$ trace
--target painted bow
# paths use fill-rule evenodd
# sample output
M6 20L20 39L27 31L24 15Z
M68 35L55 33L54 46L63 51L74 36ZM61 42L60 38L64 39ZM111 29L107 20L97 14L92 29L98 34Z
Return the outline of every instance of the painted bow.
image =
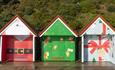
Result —
M101 36L99 36L99 43L98 45L95 41L91 41L89 42L87 47L90 48L92 48L90 52L92 55L94 53L96 49L104 49L107 54L108 52L108 48L110 47L109 43L110 44L109 40L106 40L102 45L101 40Z

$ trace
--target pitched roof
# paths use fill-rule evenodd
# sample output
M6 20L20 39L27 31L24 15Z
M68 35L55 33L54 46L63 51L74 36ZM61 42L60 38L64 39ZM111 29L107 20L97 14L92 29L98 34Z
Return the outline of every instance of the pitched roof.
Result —
M80 36L84 34L91 25L100 17L113 31L115 31L115 27L114 29L111 24L104 19L101 15L97 15L93 20L89 22L89 24L84 27L86 28L81 29L80 34Z
M72 33L76 38L78 36L77 32L73 31L66 23L66 22L62 17L58 15L58 16L55 17L44 30L39 33L40 38L52 25L53 25L56 19L60 19L63 23L66 28L71 32L72 32Z
M16 15L7 23L6 24L0 31L1 34L3 30L4 31L5 28L7 27L18 17L27 27L33 34L33 35L37 36L37 35L33 29L22 19L24 18L22 18L18 15Z

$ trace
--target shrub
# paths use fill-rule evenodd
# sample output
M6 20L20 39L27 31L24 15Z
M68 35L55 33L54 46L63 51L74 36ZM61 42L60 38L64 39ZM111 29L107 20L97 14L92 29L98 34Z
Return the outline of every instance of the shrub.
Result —
M115 12L115 5L109 5L107 9L109 12Z

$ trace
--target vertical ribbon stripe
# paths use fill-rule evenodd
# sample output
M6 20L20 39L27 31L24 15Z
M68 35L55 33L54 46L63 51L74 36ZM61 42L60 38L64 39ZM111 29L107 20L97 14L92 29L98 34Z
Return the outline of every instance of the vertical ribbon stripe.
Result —
M98 41L99 39L99 43L98 48L99 48L103 47L101 46L102 42L101 43L102 36L100 34L98 38L99 38Z
M106 26L103 22L103 33L105 36L106 32Z

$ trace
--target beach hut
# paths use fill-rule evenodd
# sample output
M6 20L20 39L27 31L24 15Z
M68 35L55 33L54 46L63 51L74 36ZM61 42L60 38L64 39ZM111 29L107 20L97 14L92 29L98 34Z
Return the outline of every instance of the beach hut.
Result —
M115 45L113 45L114 38L114 34L115 34L113 27L109 24L111 23L109 23L101 16L100 15L96 16L85 28L84 27L80 34L81 36L82 44L81 42L82 48L82 62L87 61L100 61L98 62L107 61L111 61L111 59L113 55L111 53L113 49L111 48L115 48Z
M7 61L33 61L35 60L35 56L33 55L35 55L34 46L35 38L36 34L25 22L20 16L17 15L15 16L1 29L1 34L0 32L1 36L1 44L2 44L0 49L2 50L1 53L1 60L2 62Z
M76 37L78 37L76 33L77 32L72 31L72 29L70 29L70 28L62 18L63 17L58 16L56 17L55 17L48 27L41 32L39 36L41 41L42 53L42 61L75 61L75 55L76 41Z

